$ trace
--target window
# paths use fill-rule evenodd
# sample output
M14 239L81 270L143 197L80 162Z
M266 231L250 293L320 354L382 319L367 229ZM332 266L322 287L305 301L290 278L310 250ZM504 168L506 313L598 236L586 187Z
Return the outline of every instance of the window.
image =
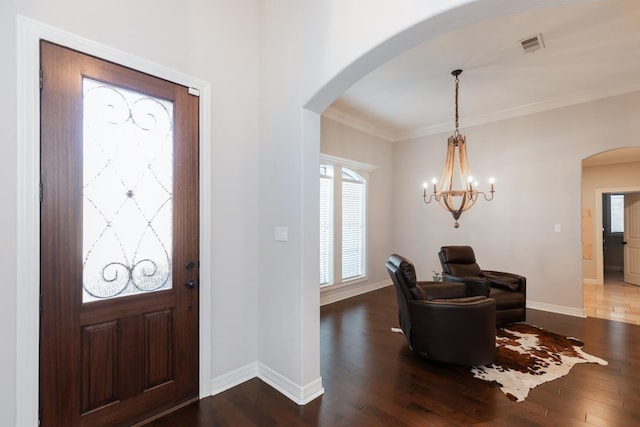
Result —
M343 281L364 275L365 229L365 181L360 175L343 167L342 172L342 277Z
M321 164L320 169L320 285L323 286L364 277L366 273L366 178L355 171L339 165Z
M624 233L624 194L609 194L609 206L610 220L609 224L610 228L609 232L612 234L617 233L619 234Z

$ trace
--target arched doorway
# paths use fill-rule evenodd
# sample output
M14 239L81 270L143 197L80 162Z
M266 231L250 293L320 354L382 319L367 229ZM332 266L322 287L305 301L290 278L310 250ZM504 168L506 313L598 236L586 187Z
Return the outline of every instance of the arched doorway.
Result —
M616 213L615 200L622 200L630 195L640 192L640 176L637 172L640 167L640 147L628 147L602 152L584 159L582 163L583 277L584 284L585 312L589 316L637 323L640 319L633 309L640 301L635 305L636 294L635 289L624 283L623 229L624 223L614 225ZM624 209L619 205L617 210Z
M497 2L487 0L473 2L461 7L430 18L388 39L357 59L323 86L319 90L305 105L305 111L303 117L303 143L306 147L303 154L305 185L302 191L305 193L303 211L310 214L318 211L319 203L316 196L318 184L317 178L319 161L319 124L320 114L344 91L367 74L388 60L423 41L452 30L503 14ZM318 281L319 261L314 258L319 244L318 226L305 227L303 239L309 255L303 259L304 278L309 281L309 292L305 294L309 301L318 299L313 293L318 291L310 285ZM535 7L534 2L518 3L519 10L510 10L509 14ZM317 336L305 336L312 347L317 345ZM550 6L565 4L559 1L552 1L545 5ZM454 27L448 26L451 22L455 23ZM312 305L307 303L306 307ZM480 14L476 15L481 10Z

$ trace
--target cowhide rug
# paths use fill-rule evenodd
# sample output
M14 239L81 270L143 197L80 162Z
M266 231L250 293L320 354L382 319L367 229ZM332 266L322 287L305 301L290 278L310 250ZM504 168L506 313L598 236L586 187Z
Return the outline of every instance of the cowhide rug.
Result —
M496 342L497 350L495 362L491 365L471 367L471 371L474 377L499 383L503 392L510 398L518 402L524 401L530 390L539 385L561 377L567 374L575 363L597 363L601 365L608 365L607 361L591 355L582 350L584 343L574 338L565 337L537 327L525 324L513 324L497 329Z

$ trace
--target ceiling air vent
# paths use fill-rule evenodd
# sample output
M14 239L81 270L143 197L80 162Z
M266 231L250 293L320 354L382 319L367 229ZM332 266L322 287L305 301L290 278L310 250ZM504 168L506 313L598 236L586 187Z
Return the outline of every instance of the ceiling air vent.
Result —
M525 53L532 53L544 47L544 43L541 34L537 34L522 40L520 40L521 45Z

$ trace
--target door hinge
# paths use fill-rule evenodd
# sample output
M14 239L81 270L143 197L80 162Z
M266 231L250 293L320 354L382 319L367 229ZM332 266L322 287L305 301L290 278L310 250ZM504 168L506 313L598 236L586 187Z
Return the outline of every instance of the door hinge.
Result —
M41 205L43 201L43 186L42 182L40 182L39 189L39 198Z
M42 295L40 295L39 300L39 308L40 316L42 316L43 308L43 302Z
M41 68L39 71L39 85L41 91L43 88L43 71Z

